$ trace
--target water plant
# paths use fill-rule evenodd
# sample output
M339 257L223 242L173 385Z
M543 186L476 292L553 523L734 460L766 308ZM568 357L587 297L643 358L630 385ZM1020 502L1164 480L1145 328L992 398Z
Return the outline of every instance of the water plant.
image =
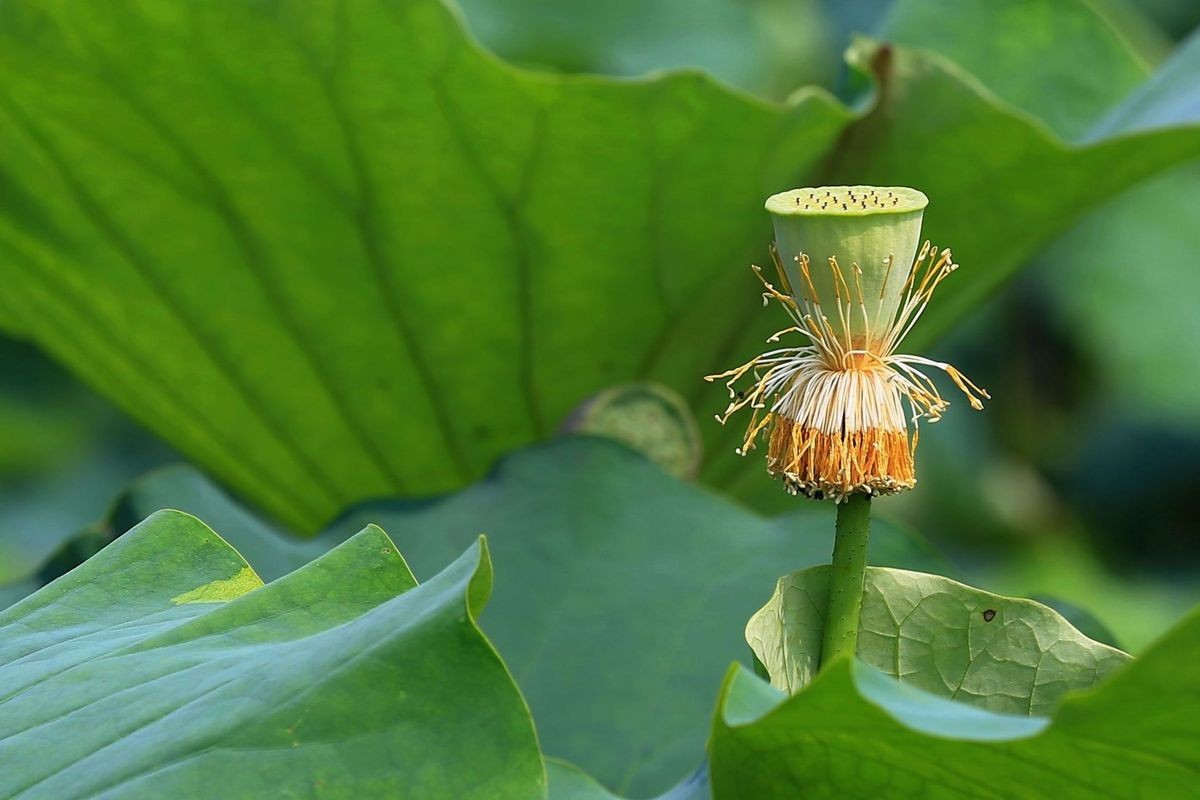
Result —
M922 315L940 283L958 268L950 250L925 241L918 251L926 195L912 188L860 186L802 188L776 194L765 201L777 234L771 248L779 289L754 267L765 288L764 304L775 299L794 324L770 336L768 343L794 333L809 340L804 346L771 350L730 371L706 377L708 381L726 379L731 401L718 421L724 424L734 413L749 407L752 415L739 454L750 453L761 433L768 437L767 472L780 478L790 493L836 500L838 511L823 659L854 652L867 557L871 497L909 490L916 484L914 460L920 418L937 421L949 404L923 369L935 368L945 372L977 411L989 395L950 364L896 352ZM737 385L748 373L754 377L749 391Z
M503 62L474 40L508 19L524 32L555 23L555 3L463 0L466 19L446 0L8 1L0 18L0 329L38 348L12 345L14 358L52 359L166 442L184 462L88 488L71 473L61 481L100 505L0 484L0 798L387 797L580 800L841 797L1191 798L1200 782L1200 703L1189 665L1200 659L1200 615L1172 616L1137 610L1149 630L1131 651L1081 610L998 593L930 542L968 546L944 531L997 504L992 476L959 458L1019 402L996 353L957 349L953 364L931 357L935 340L979 307L1083 215L1143 179L1200 155L1200 120L1194 100L1200 39L1181 45L1153 76L1153 37L1127 35L1094 3L1081 0L896 0L872 37L848 40L838 95L822 84L755 98L694 69L628 79L590 75L582 60L546 72ZM24 373L11 364L0 383L5 465L67 428L51 401L9 420L9 395ZM627 64L625 44L579 21L671 6L615 0L568 14L576 55ZM1124 302L1187 263L1182 229L1109 302ZM1186 191L1165 222L1144 207L1119 230L1187 226ZM1129 264L1075 243L1089 270L1125 278ZM781 4L696 0L686 19L718 6L742 16ZM796 26L772 17L770 39L797 51ZM887 512L931 496L933 515ZM26 501L40 512L23 524L9 511ZM538 53L508 54L523 64L546 64ZM1121 326L1128 311L1091 320Z

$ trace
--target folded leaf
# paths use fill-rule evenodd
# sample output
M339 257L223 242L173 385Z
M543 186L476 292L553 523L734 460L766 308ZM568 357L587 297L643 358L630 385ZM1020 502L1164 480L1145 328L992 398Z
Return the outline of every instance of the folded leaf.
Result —
M1200 692L1187 665L1200 660L1200 612L1194 612L1146 654L1086 694L1068 696L1051 719L999 714L931 695L899 683L865 666L839 661L790 698L739 667L730 672L722 697L711 744L711 772L714 798L791 798L802 789L805 798L923 797L933 800L1021 797L1031 800L1069 800L1091 798L1188 798L1200 783Z
M179 511L156 514L82 566L0 615L0 796L36 798L223 796L233 798L293 796L364 797L410 795L424 798L505 797L523 800L545 793L545 776L528 712L503 664L473 622L490 590L491 572L485 547L478 542L443 572L420 587L383 531L370 526L322 558L266 586L235 551L198 520Z
M1127 654L1085 637L1054 610L1035 601L992 594L937 575L882 568L868 568L857 649L859 659L908 686L993 711L1040 716L1049 713L1068 692L1089 689L1131 660ZM795 694L811 681L818 667L828 593L829 567L817 566L781 578L770 601L749 620L745 635L759 662L766 668L774 687Z

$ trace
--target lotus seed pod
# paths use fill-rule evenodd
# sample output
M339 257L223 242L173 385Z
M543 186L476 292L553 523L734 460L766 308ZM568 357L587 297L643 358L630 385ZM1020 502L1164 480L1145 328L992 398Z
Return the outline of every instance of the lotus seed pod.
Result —
M771 349L737 368L706 379L726 379L731 401L719 420L723 424L737 411L748 407L752 414L739 454L750 452L761 434L768 438L767 472L782 479L789 492L840 501L853 494L885 495L911 488L916 482L914 457L919 419L938 420L948 404L924 370L942 369L976 410L989 395L949 364L896 350L923 312L938 285L957 268L949 251L920 240L925 194L905 187L840 186L798 189L772 196L765 203L775 226L775 276L769 279L758 266L754 268L765 287L764 300L776 299L793 323L768 339L771 343L793 334L803 338L802 346ZM754 381L747 390L736 385L748 376Z
M894 321L918 248L923 212L928 202L923 192L903 187L838 186L796 189L771 196L765 203L774 225L776 247L792 288L801 292L808 282L801 272L801 257L806 255L811 281L821 307L832 312L849 299L857 312L844 321L830 312L831 322L844 334L843 323L855 347L870 347ZM865 320L858 308L860 299L867 310Z

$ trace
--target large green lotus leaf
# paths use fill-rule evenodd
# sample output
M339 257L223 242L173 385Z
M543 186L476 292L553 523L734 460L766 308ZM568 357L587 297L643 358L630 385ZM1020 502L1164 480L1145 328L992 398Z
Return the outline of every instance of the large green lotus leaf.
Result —
M1037 247L1090 205L1200 149L1190 127L1144 133L1069 147L942 57L897 49L854 51L856 66L874 65L879 101L861 122L822 92L803 92L786 106L756 102L691 72L635 81L522 73L479 51L439 0L217 2L194 4L84 1L69 6L20 1L0 6L0 278L0 322L36 342L242 494L301 531L312 532L340 509L365 497L436 492L463 485L481 475L497 455L550 433L585 396L629 379L655 379L683 393L703 417L722 406L722 392L697 378L755 353L781 319L762 310L746 263L762 256L769 234L760 201L774 190L823 177L913 183L933 197L926 229L957 248L964 264L915 349L1013 273ZM740 475L728 434L710 425L707 479L726 486Z
M1148 53L1128 37L1109 8L1089 0L959 0L951 4L917 0L898 0L891 7L877 35L889 41L939 52L980 82L1004 102L1024 110L1067 140L1083 136L1118 103L1144 82L1152 70Z
M709 355L728 328L707 323L677 339L679 316L700 298L730 296L729 286L746 287L742 309L758 302L745 265L769 238L761 198L793 181L823 155L851 113L826 95L809 92L789 106L761 104L691 72L638 82L544 76L510 69L476 47L439 0L219 2L196 4L86 2L64 6L19 2L0 9L1 274L6 286L2 318L20 335L31 337L188 454L295 527L311 532L351 502L368 497L447 490L479 477L499 453L550 433L588 393L657 369L657 358L686 355L688 388L712 367Z
M792 514L769 519L666 473L631 450L602 439L580 437L529 448L504 459L487 479L458 493L427 502L375 502L353 510L317 539L298 542L251 515L192 469L176 468L154 472L122 498L111 524L115 532L159 507L179 508L210 520L264 576L284 574L373 520L387 529L418 576L434 575L485 532L499 578L482 623L528 698L545 753L573 761L614 791L640 797L667 790L700 763L714 695L731 660L750 661L741 629L782 573L828 561L832 547L833 505L798 500ZM875 526L872 562L942 572L949 567L911 534L880 519Z
M473 622L490 590L491 574L486 551L479 542L421 587L383 531L371 526L318 560L266 586L234 550L196 518L177 512L155 514L82 566L0 615L0 795L25 798L142 797L327 797L532 798L545 793L545 775L528 711L503 664Z
M270 581L288 574L336 547L355 531L347 525L311 538L300 538L289 535L231 498L201 472L187 465L178 464L160 468L148 473L130 486L117 500L108 518L101 526L110 537L118 536L142 519L160 509L169 508L183 510L207 521L238 551L264 580Z
M1127 654L1084 636L1057 612L1035 601L992 594L937 575L871 567L866 577L857 654L862 661L909 686L996 712L1044 716L1053 709L1067 692L1087 690L1131 660ZM745 637L776 688L795 694L816 675L828 596L829 566L817 566L781 578L771 599L748 622Z
M711 774L715 798L880 798L976 799L1087 800L1094 798L1194 798L1200 782L1200 696L1191 666L1200 658L1200 612L1193 613L1147 653L1088 693L1066 697L1052 719L999 714L937 697L898 682L862 664L839 661L790 698L740 667L732 671L723 691L711 745Z

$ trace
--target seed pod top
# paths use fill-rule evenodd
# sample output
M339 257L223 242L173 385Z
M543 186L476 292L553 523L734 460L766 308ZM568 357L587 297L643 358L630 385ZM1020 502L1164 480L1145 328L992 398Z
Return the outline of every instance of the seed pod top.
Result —
M839 300L866 307L866 318L854 313L845 321L855 347L870 348L895 319L919 244L923 212L929 201L921 191L905 187L836 186L795 189L770 196L765 204L774 224L776 246L790 285L803 293L808 282L802 272L800 256L807 256L809 277L821 308L837 309Z

